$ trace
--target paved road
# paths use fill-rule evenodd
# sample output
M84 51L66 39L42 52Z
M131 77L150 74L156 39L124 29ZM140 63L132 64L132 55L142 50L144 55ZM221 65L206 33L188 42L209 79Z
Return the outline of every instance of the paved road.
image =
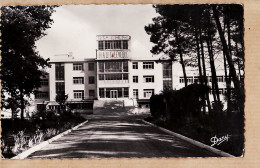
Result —
M89 116L89 122L80 127L76 130L55 141L39 151L36 152L29 156L29 158L105 158L112 157L116 158L123 157L201 157L216 157L217 155L188 143L174 136L166 134L158 129L144 123L139 119L146 115L132 115L113 112L113 114L100 113L100 114Z

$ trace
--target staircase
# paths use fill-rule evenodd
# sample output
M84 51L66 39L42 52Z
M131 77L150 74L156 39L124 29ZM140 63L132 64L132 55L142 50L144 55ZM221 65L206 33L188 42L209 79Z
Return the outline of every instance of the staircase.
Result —
M121 100L95 100L94 102L93 113L96 114L101 111L104 112L108 113L117 112L127 112L132 109L134 109L134 105L135 107L137 103L130 99L125 99Z

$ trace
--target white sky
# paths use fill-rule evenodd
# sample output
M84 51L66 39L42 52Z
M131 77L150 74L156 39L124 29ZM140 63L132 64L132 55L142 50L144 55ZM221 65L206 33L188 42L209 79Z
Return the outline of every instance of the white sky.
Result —
M153 44L149 40L150 36L144 31L144 26L152 22L152 18L157 15L152 5L80 5L74 6L61 6L56 8L56 12L52 15L54 22L51 27L45 32L48 34L38 41L36 43L37 49L42 57L47 58L51 58L56 54L66 54L72 51L75 58L94 58L97 47L96 35L131 35L131 56L136 58L145 57L152 57L150 51Z

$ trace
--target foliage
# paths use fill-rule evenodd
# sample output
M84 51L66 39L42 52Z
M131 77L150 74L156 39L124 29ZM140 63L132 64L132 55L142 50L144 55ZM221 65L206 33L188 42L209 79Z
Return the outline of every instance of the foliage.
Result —
M58 114L54 112L50 112L47 114L53 118L44 118L39 116L35 116L30 120L18 120L2 119L1 123L2 125L2 129L3 133L1 139L2 145L2 152L5 157L12 157L11 153L17 154L41 142L49 139L63 131L69 129L85 120L83 117L69 113L64 113ZM12 149L9 152L8 148Z
M63 108L65 108L66 102L68 98L68 94L65 94L64 90L63 92L60 92L56 95L55 100L59 105L59 110L58 108L59 112L62 112L60 110Z
M41 38L45 35L45 30L48 29L53 22L51 16L54 11L54 6L6 6L1 8L1 39L2 37L1 46L1 54L2 58L1 71L1 80L2 88L1 92L3 96L7 94L15 99L20 104L21 112L21 116L23 119L23 113L25 105L24 100L24 96L29 97L34 90L40 86L40 76L44 75L44 69L49 66L48 60L42 58L36 50L35 42ZM2 97L2 101L5 101L5 97Z

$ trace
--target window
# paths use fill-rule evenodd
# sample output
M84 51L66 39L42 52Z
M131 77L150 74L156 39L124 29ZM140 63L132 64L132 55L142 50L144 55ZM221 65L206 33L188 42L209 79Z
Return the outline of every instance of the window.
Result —
M48 86L49 84L49 83L48 79L41 79L40 82L41 86Z
M138 83L138 76L133 76L133 83Z
M154 69L154 62L143 62L143 69Z
M195 76L194 79L194 83L199 83L200 81L199 80L199 76Z
M94 63L88 63L88 70L90 71L94 71Z
M99 72L104 72L104 62L99 62Z
M80 99L84 98L84 91L82 90L75 90L73 91L74 95L74 99Z
M223 82L224 80L223 81L223 76L217 76L217 82Z
M150 98L154 93L154 89L144 89L144 98Z
M104 98L105 96L105 92L104 88L99 88L99 96L100 98Z
M123 40L123 49L128 49L128 41L127 40Z
M84 77L73 77L73 84L84 84Z
M168 89L172 88L172 79L163 79L163 88L167 89L168 87Z
M223 94L223 89L219 89L219 94Z
M41 99L48 98L49 95L48 92L39 92L35 94L35 98L37 99Z
M172 78L172 64L170 63L164 63L163 66L163 78Z
M180 77L179 80L180 83L184 83L185 81L184 82L184 77Z
M55 64L55 76L56 80L64 80L64 64L57 64L59 63Z
M187 77L187 82L189 83L193 83L193 77Z
M144 76L144 83L153 83L154 81L154 76Z
M60 94L64 92L65 92L65 83L63 82L56 82L56 94Z
M128 72L128 61L110 61L106 62L100 62L99 65L99 72Z
M138 98L138 89L133 89L133 96L134 98Z
M89 84L95 84L95 77L93 76L89 76Z
M99 50L103 50L104 48L104 41L99 41L98 44L98 48Z
M134 69L138 69L138 62L133 62L132 67Z
M76 71L82 71L83 69L83 64L73 64L73 70Z
M95 90L89 90L89 97L95 97Z
M99 74L99 80L104 80L104 74Z
M123 88L124 92L123 95L124 93L123 97L129 97L129 89L127 88Z

